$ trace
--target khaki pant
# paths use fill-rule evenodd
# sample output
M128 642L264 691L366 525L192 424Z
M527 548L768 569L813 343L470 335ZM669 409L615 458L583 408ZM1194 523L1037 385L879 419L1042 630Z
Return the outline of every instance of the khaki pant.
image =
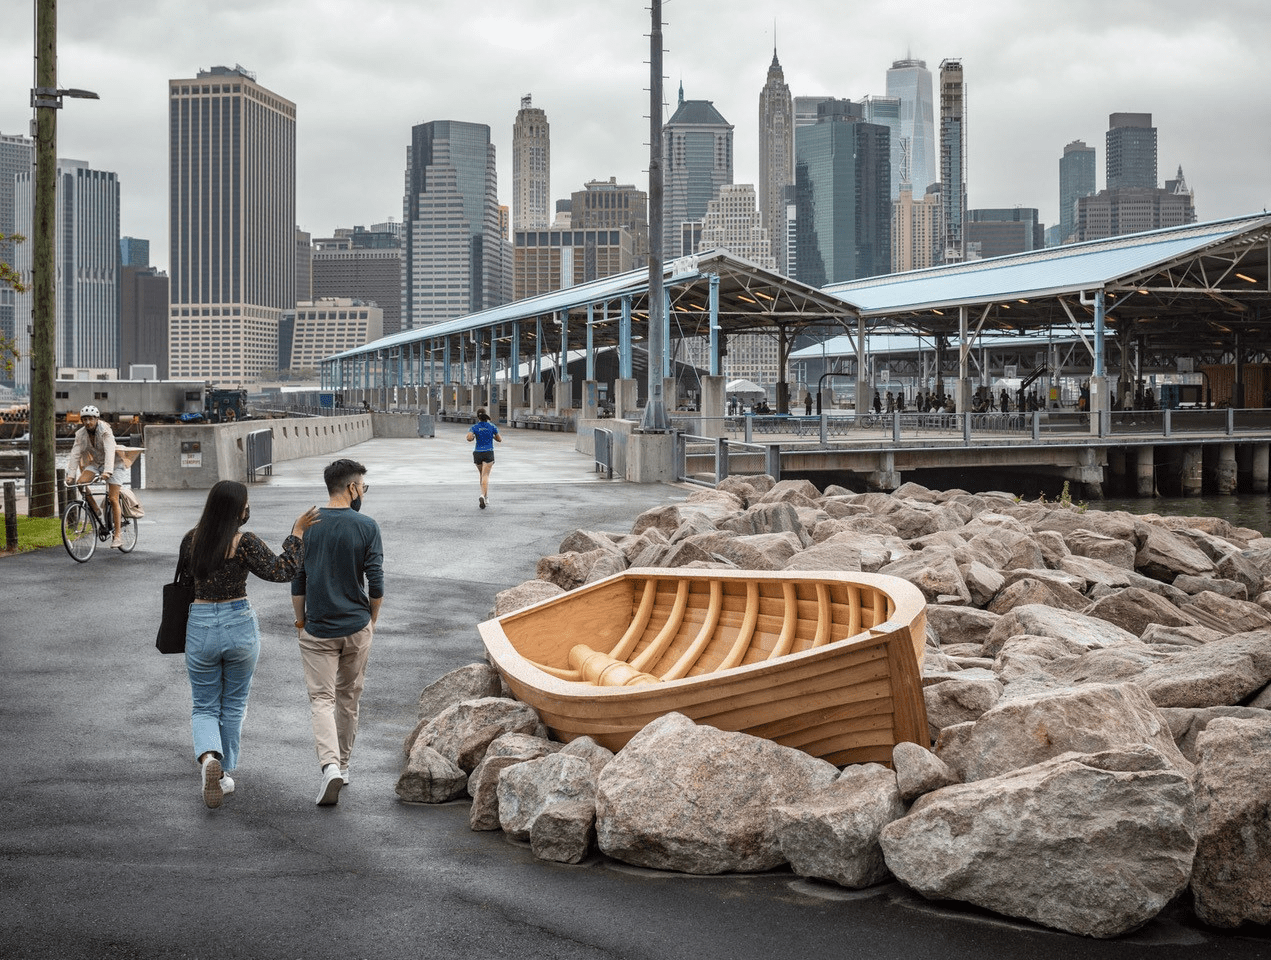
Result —
M302 630L298 639L310 701L312 726L320 768L335 762L343 769L347 768L358 727L359 700L364 684L364 674L372 642L373 625L369 624L353 635L336 638L317 638Z

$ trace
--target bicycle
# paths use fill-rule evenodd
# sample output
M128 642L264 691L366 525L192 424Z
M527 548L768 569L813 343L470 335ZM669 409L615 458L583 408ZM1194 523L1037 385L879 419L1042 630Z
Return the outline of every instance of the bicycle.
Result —
M98 477L82 484L67 483L67 489L73 494L63 512L61 520L61 533L64 546L71 558L80 563L86 562L93 556L98 542L108 543L113 537L113 526L102 515L88 488L98 484L105 488L105 482ZM128 553L135 549L138 533L137 519L124 515L121 521L121 552ZM101 493L103 504L108 504L107 493L104 488Z

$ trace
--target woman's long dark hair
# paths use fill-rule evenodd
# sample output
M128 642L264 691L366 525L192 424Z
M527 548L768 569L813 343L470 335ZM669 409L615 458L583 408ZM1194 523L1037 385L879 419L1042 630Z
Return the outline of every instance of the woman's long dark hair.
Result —
M223 480L215 484L210 491L201 517L193 532L191 548L191 568L196 579L205 580L213 576L226 560L248 499L248 489L242 482Z

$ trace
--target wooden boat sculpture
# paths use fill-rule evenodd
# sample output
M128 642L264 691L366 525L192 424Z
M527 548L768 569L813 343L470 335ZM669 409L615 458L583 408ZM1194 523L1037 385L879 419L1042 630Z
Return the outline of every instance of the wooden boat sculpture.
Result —
M586 734L615 752L652 719L674 711L723 730L744 732L796 748L840 766L871 761L890 764L893 745L904 740L930 745L920 668L925 640L925 598L912 583L886 575L857 573L635 568L479 625L489 657L517 698L535 708L553 735L565 742Z

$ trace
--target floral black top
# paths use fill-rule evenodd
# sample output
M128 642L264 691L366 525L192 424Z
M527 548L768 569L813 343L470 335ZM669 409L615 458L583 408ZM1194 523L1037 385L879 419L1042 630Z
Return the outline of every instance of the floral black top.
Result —
M275 555L265 543L253 533L242 533L235 554L225 561L212 577L205 580L195 579L195 599L213 602L222 602L246 597L246 582L249 571L264 580L274 582L287 582L293 579L303 564L303 540L291 534L284 540L282 555ZM192 529L183 539L180 549L181 557L189 563L193 533Z

